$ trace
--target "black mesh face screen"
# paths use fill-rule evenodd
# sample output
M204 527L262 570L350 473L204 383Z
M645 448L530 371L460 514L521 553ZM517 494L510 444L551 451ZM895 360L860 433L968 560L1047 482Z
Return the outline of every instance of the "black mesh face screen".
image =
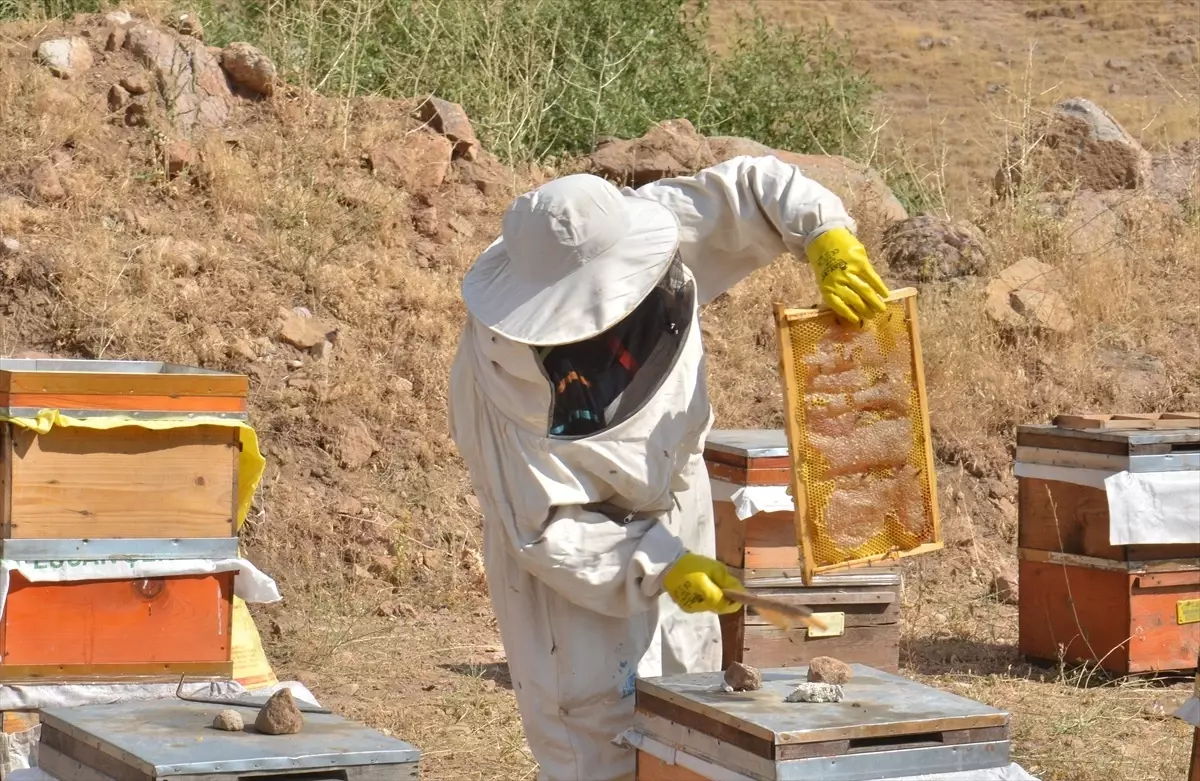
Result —
M694 304L694 285L688 280L678 254L663 278L630 315L602 334L582 342L545 349L539 352L543 368L552 385L553 406L548 428L549 436L569 438L585 437L607 429L628 418L648 400L671 368L691 322Z

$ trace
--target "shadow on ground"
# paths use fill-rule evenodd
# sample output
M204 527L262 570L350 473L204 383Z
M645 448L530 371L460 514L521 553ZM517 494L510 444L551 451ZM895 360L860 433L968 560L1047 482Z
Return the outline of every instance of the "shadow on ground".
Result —
M512 683L507 662L481 664L461 663L439 665L440 668L459 675L493 681L499 686L505 689L512 690Z

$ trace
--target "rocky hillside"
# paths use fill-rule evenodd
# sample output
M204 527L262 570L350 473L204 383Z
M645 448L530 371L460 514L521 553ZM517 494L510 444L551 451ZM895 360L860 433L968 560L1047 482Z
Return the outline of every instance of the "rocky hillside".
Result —
M590 156L551 169L510 170L481 147L462 108L439 100L330 99L281 83L270 61L250 43L210 48L194 16L152 20L117 11L58 24L9 24L0 43L0 347L6 353L165 360L244 372L252 376L252 415L268 459L267 477L247 531L248 555L281 581L285 602L257 613L272 659L349 714L395 730L432 749L429 778L470 778L496 741L512 739L496 771L516 779L527 769L486 601L479 553L479 513L445 427L448 370L462 319L457 283L474 257L497 234L501 212L513 195L560 172L586 170L635 185L736 156L772 151L747 139L702 137L685 121L664 122L639 139L605 139ZM890 285L917 285L948 550L912 563L904 661L913 674L945 673L951 661L1001 672L1013 655L981 656L979 632L1002 644L1013 635L1015 503L1010 464L1013 426L1068 411L1200 408L1197 142L1148 152L1094 102L1066 100L995 153L995 189L983 206L952 204L951 214L908 214L877 171L843 158L774 152L842 195L858 218L864 239ZM810 304L817 296L806 265L783 259L709 306L703 315L719 427L778 427L781 405L770 303ZM469 676L470 690L446 676L451 671Z

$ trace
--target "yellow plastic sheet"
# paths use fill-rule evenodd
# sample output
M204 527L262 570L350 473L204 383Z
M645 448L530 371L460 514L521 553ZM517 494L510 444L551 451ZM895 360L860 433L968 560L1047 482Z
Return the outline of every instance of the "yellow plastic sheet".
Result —
M266 657L257 628L245 602L235 596L234 600L232 622L232 650L233 678L248 690L254 691L275 686L278 681Z
M0 420L12 423L45 435L54 427L75 427L103 430L132 426L155 430L202 426L218 426L238 428L241 447L238 472L238 488L237 529L241 528L248 513L265 468L265 461L259 449L257 434L252 427L243 421L203 416L180 418L138 419L126 416L107 415L87 418L77 418L65 415L55 409L47 409L39 412L36 417L20 417L0 416Z

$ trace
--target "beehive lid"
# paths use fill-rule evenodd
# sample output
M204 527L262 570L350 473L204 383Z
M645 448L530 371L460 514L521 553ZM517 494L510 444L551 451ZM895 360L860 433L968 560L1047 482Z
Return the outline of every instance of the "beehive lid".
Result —
M54 359L0 359L0 411L13 416L31 415L48 408L80 416L103 414L181 413L207 415L241 415L245 413L249 379L244 375L162 362Z
M699 715L703 722L726 727L778 746L782 745L923 734L951 730L962 730L1007 726L1009 715L992 707L859 664L853 664L853 679L843 686L845 697L840 703L809 704L784 702L784 698L806 679L807 667L762 670L763 686L759 691L726 693L719 689L724 677L722 672L692 674L637 680L638 709L652 704L651 713L673 720L664 710L675 709L692 713L689 726L707 731L694 717Z
M788 457L789 453L786 435L782 429L770 430L712 430L706 439L705 448L706 453L720 453L738 457L742 459Z
M1017 428L1017 445L1043 446L1050 444L1063 449L1085 449L1089 451L1122 455L1151 454L1164 454L1176 450L1181 446L1200 444L1200 427L1159 430L1116 429L1078 429L1046 424L1042 425L1022 425ZM1039 441L1049 438L1051 442Z
M98 749L107 768L125 768L122 777L155 779L206 774L238 776L247 772L294 771L365 766L400 766L418 763L420 752L414 746L333 714L304 713L304 727L299 734L274 736L252 732L233 733L218 731L211 726L216 715L227 706L170 700L160 700L44 710L42 714L42 742L55 744L58 752L73 758L72 746L82 744L84 749ZM238 709L249 724L253 724L255 709Z

